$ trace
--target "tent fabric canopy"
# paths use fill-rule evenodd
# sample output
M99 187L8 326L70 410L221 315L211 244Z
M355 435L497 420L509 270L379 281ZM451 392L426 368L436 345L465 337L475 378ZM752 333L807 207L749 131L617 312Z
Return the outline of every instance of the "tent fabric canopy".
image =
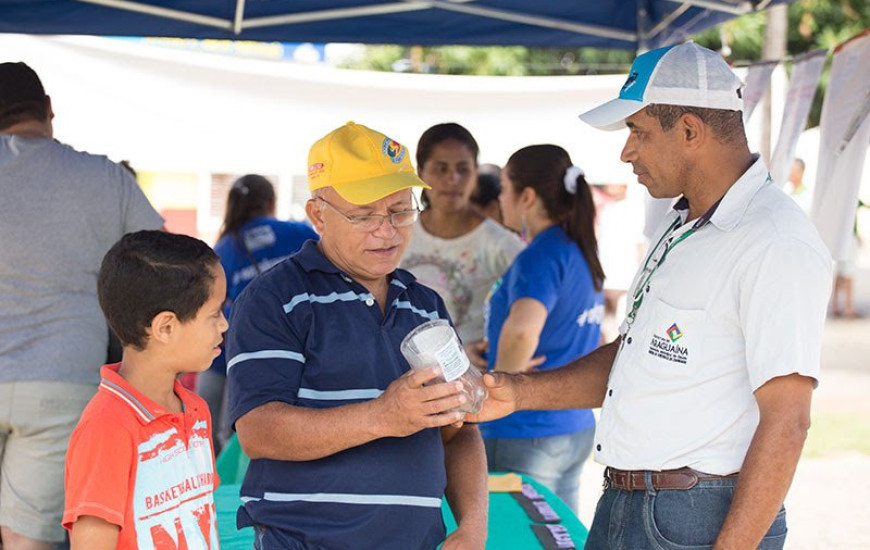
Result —
M632 49L649 49L678 42L725 20L791 0L765 0L753 2L736 0L639 0L633 1L531 0L0 0L0 32L35 34L84 34L106 36L149 36L294 42L339 42L420 45L518 45L561 48L588 47Z

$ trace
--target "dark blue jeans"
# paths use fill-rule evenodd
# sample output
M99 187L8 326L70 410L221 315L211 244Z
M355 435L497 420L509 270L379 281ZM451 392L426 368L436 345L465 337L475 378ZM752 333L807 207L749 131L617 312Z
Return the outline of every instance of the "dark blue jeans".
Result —
M702 481L690 490L653 490L648 473L645 490L628 491L614 488L607 488L599 501L586 545L584 550L707 550L711 548L720 530L730 506L737 480L736 478L724 478L720 480ZM782 508L757 550L782 550L786 535L786 513Z

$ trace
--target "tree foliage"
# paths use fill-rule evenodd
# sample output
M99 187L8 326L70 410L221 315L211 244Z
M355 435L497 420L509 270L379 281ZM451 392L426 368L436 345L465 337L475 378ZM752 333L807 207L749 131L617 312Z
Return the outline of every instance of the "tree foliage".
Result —
M367 46L365 55L355 60L345 63L343 67L370 70L475 75L516 76L610 74L627 72L634 57L634 52L623 50L611 50L591 48L567 49L561 48L493 47L452 46L430 47Z
M788 5L788 27L787 50L792 57L819 48L832 49L870 26L870 0L804 0ZM761 59L765 14L761 12L740 17L726 22L719 26L699 34L695 40L713 49L721 49L724 39L731 48L731 59L739 61L748 61Z
M442 74L499 75L519 76L554 75L610 74L626 72L635 54L631 51L588 48L570 49L558 48L493 47L448 46L436 47L388 46L367 46L365 55L344 65L348 68L388 71L424 72ZM870 26L870 0L802 0L788 6L788 34L787 51L793 56L818 48L832 48ZM731 51L730 59L739 63L761 59L766 14L760 12L733 19L696 36L695 40L713 49L722 49L724 39Z
M371 70L419 72L445 74L516 76L612 74L626 73L635 55L633 51L586 48L575 49L553 48L445 46L439 47L367 46L365 55L354 61L346 63L345 67ZM870 26L870 0L803 0L788 5L788 24L787 53L791 57L819 48L832 49ZM694 40L712 49L729 51L729 60L737 64L761 60L766 20L766 13L760 12L733 19L699 34ZM822 95L818 93L810 117L810 125L818 124ZM828 68L822 76L822 90L826 87Z
M803 0L788 6L788 31L786 48L789 58L817 49L825 49L832 52L835 47L870 27L870 0ZM762 59L762 44L765 25L765 13L757 13L737 18L724 23L719 27L703 32L695 38L698 42L713 49L722 49L724 41L731 51L729 60L740 63ZM820 83L809 117L809 127L819 125L822 102L828 79L829 65L823 72ZM790 70L790 64L787 59L786 67Z

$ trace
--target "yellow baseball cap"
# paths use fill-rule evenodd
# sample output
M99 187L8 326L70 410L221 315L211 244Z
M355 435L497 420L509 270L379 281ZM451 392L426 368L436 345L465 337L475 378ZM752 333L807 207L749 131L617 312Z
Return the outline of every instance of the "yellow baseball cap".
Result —
M310 149L308 159L308 182L310 191L332 186L340 196L349 202L358 205L369 204L400 190L413 187L430 188L417 176L411 163L409 151L406 147L378 132L353 122L349 122L317 141Z

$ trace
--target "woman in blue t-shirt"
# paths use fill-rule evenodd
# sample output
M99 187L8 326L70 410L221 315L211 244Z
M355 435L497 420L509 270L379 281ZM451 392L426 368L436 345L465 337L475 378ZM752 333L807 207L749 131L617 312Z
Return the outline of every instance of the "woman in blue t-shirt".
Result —
M214 247L225 273L227 282L227 296L224 305L225 316L229 318L231 305L243 290L256 276L282 261L300 249L305 241L318 238L317 233L306 223L275 220L276 199L273 185L262 175L250 174L238 178L232 186L228 195L223 223L218 240ZM208 404L212 416L216 455L232 433L226 419L226 364L223 352L214 361L210 369L198 376L196 391Z
M598 346L604 309L602 289L604 275L598 255L594 226L595 210L591 193L582 171L574 166L566 150L554 145L536 145L521 149L513 154L502 172L501 203L505 225L522 233L529 243L491 290L486 307L486 334L489 345L489 369L513 373L528 370L533 358L544 358L537 370L554 369L590 352ZM529 475L553 490L576 512L578 507L579 477L582 465L591 452L595 422L591 410L521 411L481 426L490 471L513 471Z

